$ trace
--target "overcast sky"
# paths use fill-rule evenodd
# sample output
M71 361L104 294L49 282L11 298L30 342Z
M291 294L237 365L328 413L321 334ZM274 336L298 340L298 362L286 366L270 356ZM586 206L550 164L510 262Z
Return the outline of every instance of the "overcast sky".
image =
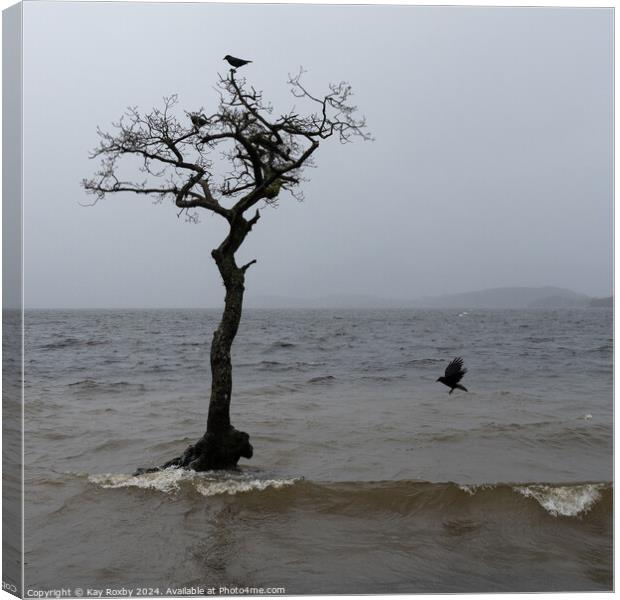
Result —
M79 204L90 200L79 184L98 167L87 155L97 142L96 125L106 128L131 104L146 109L159 104L163 96L178 92L182 109L214 108L216 73L225 73L225 53L254 60L242 73L281 108L294 103L286 85L287 74L305 66L308 86L320 93L330 82L345 79L353 85L355 100L376 140L343 146L334 139L318 148L316 169L309 170L303 204L286 195L277 210L267 209L241 249L239 261L259 260L247 273L247 296L313 297L340 294L360 294L403 299L501 286L563 286L598 297L612 292L612 9L584 9L352 6L158 4L27 2L24 7L25 297L28 307L196 307L220 305L224 291L209 253L226 234L220 217L204 214L197 226L178 219L172 202L156 205L144 197L114 194L90 209Z

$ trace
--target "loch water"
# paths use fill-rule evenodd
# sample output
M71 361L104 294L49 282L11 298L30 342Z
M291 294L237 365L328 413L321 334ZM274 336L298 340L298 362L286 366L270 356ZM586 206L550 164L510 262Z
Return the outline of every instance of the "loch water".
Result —
M25 315L25 588L142 589L163 596L203 588L276 589L291 594L610 590L612 586L613 502L613 312L608 308L547 310L245 310L233 351L232 422L250 435L255 455L235 472L201 473L171 470L134 477L135 468L160 464L179 454L204 432L210 384L209 345L220 315L218 310L141 310L27 311ZM462 356L469 371L463 381L469 391L451 393L436 380L453 357Z

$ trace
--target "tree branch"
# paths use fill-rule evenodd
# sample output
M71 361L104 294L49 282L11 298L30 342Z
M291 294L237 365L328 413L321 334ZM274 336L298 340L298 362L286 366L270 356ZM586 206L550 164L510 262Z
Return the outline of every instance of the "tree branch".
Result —
M260 214L258 209L253 217L248 221L248 231L252 229L252 228L258 221L260 218Z
M162 197L169 196L179 209L201 208L222 216L231 224L236 223L249 231L259 218L259 212L243 226L239 220L247 210L262 200L274 206L283 190L299 199L303 169L312 165L312 156L318 147L320 140L335 136L343 143L355 137L371 139L365 128L365 120L355 117L355 107L350 104L351 88L347 83L330 84L328 92L322 96L311 93L301 81L303 68L296 76L289 76L288 82L295 97L317 107L317 111L304 115L299 111L291 111L276 118L272 117L272 106L264 102L262 93L249 86L243 78L237 79L234 69L225 77L220 76L217 90L220 97L216 111L206 117L203 109L176 114L177 96L164 98L164 106L143 114L135 107L130 107L109 132L98 129L100 141L90 156L101 158L101 166L93 178L82 182L86 191L99 199L110 193L125 192ZM144 175L144 181L121 181L118 175L122 163L123 172L132 166ZM217 169L223 159L228 161L229 170ZM232 247L238 247L237 237L230 240ZM156 181L165 177L165 184Z
M246 272L248 268L257 262L256 258L252 260L239 268L244 273Z

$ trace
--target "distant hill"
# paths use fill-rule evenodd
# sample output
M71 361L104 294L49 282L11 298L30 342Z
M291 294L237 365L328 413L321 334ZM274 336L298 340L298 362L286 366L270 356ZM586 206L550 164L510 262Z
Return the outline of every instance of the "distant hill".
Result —
M422 306L437 308L487 308L491 309L512 308L545 308L568 307L584 307L589 306L591 298L586 295L577 293L568 289L552 287L503 287L477 291L443 296L422 298L415 304Z
M608 297L598 298L591 298L589 305L592 307L613 307L613 295Z
M283 308L316 309L378 309L423 308L471 309L535 308L605 307L613 305L613 297L603 298L593 298L568 289L549 287L505 287L441 296L419 298L414 300L389 298L377 296L348 294L301 298L276 296L256 296L248 295L245 304L248 308L263 308L270 309Z

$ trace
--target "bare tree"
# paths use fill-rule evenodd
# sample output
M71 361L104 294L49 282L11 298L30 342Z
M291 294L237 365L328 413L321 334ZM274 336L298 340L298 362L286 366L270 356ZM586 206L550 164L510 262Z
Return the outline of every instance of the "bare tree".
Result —
M230 224L227 236L211 253L225 285L225 306L221 321L213 336L210 355L212 382L206 432L199 441L162 467L174 466L202 470L234 468L240 457L251 458L253 453L248 434L235 429L230 423L230 406L232 386L231 346L237 332L242 311L245 273L255 260L242 265L236 263L235 254L260 217L259 208L276 204L279 197L285 191L300 199L303 167L308 167L322 140L333 138L345 143L357 138L369 139L364 118L356 117L356 108L350 104L351 88L347 83L331 84L327 93L321 96L311 95L302 82L303 70L288 80L293 96L313 106L312 112L302 116L293 110L274 119L272 106L264 101L262 95L231 69L226 77L219 76L217 87L219 101L216 112L206 115L204 111L177 114L177 96L164 98L163 107L144 114L132 106L113 126L112 132L98 131L100 139L91 156L101 158L101 166L93 178L83 180L83 187L95 196L95 202L107 194L125 192L173 199L178 211L192 221L197 221L198 209L204 209L220 216ZM132 172L137 168L143 174L140 182L124 180L119 172L128 170L125 161L129 156L140 161L129 165Z

